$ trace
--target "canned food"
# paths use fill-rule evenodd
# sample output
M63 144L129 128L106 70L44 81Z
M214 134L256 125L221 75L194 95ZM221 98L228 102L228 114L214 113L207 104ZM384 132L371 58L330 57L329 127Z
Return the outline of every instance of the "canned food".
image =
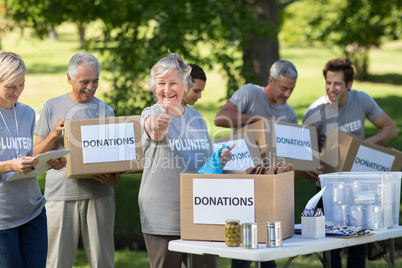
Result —
M279 221L272 221L270 222L266 222L266 233L267 237L266 242L266 247L281 247L282 245L282 237L281 222Z
M240 220L234 219L228 219L230 220L226 220L225 229L225 244L230 247L236 247L240 246L241 242L240 235L241 237L240 224Z
M379 197L380 202L383 204L392 204L394 199L394 195L392 185L391 183L382 183L384 184L379 184L377 187L377 193Z
M364 206L358 205L354 206L350 206L349 209L349 225L353 226L362 227L366 224L363 222L364 216Z
M346 187L344 183L338 183L333 186L333 188L332 203L342 205L346 203Z
M258 224L256 223L243 223L242 226L242 248L247 249L257 249L258 247Z
M384 227L385 227L389 228L393 226L393 209L392 205L387 204L383 206L384 220Z
M335 224L348 225L349 206L347 205L333 205L333 221Z
M382 229L383 227L382 214L382 210L381 206L377 205L373 206L371 205L366 207L366 210L367 224L366 228L371 229Z

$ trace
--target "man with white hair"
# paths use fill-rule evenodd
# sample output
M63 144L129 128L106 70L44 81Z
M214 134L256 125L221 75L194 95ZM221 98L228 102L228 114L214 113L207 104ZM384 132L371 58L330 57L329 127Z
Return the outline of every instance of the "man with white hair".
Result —
M264 87L253 84L247 84L236 91L233 95L220 110L215 117L215 125L220 127L239 128L262 119L270 119L298 124L297 116L293 108L287 102L295 87L298 75L296 68L291 62L284 60L280 60L271 65L270 74L268 80L268 85Z
M297 116L294 110L287 102L295 87L298 75L296 68L290 61L280 60L274 63L271 67L267 86L263 87L258 85L251 84L247 84L236 91L233 95L220 110L215 117L215 126L226 127L236 129L255 122L262 119L272 119L278 121L298 124ZM250 267L251 261L239 260L232 259L232 268L246 268ZM265 268L270 267L276 267L275 261L261 262L261 267Z
M82 179L68 179L66 169L58 170L49 170L46 175L45 196L48 201L46 205L48 220L48 233L49 249L47 259L47 267L60 267L72 268L78 245L80 231L90 267L114 267L114 231L115 204L113 186L117 185L119 178L119 174L102 174ZM67 72L67 79L72 88L71 92L49 100L44 105L40 117L35 129L34 155L48 151L64 148L63 133L65 120L69 120L114 117L114 113L111 107L94 96L99 83L100 67L98 61L94 56L88 53L78 53L71 58Z

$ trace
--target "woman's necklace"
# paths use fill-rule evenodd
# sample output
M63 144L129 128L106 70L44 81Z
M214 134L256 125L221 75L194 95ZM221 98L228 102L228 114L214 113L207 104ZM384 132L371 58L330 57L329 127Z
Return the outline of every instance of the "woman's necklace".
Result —
M17 139L19 136L19 131L17 118L16 115L15 106L13 103L13 109L15 120L16 129L17 135ZM2 116L2 112L0 110L0 114L4 123L5 126L11 138L13 138L13 136L10 131L3 115ZM18 145L15 149L18 159L19 158L21 157L19 153L18 147Z

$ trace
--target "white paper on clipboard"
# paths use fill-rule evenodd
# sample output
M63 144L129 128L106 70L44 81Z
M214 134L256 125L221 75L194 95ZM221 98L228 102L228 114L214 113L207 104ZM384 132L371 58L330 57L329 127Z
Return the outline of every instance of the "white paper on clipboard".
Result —
M6 182L22 179L27 178L35 177L41 174L47 170L51 167L47 162L51 159L55 158L57 159L65 156L73 150L69 149L67 150L63 149L59 149L61 150L56 150L45 152L47 153L38 154L35 158L35 159L39 159L39 162L36 167L35 166L36 171L34 170L24 175L19 173L15 173L6 180Z

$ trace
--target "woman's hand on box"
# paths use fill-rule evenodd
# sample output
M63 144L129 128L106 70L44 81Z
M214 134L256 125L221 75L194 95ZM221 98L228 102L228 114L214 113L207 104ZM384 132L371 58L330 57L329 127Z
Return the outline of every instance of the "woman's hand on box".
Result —
M120 173L116 173L114 174L103 174L93 175L92 178L98 181L103 184L113 187L117 185L119 181L120 177Z

